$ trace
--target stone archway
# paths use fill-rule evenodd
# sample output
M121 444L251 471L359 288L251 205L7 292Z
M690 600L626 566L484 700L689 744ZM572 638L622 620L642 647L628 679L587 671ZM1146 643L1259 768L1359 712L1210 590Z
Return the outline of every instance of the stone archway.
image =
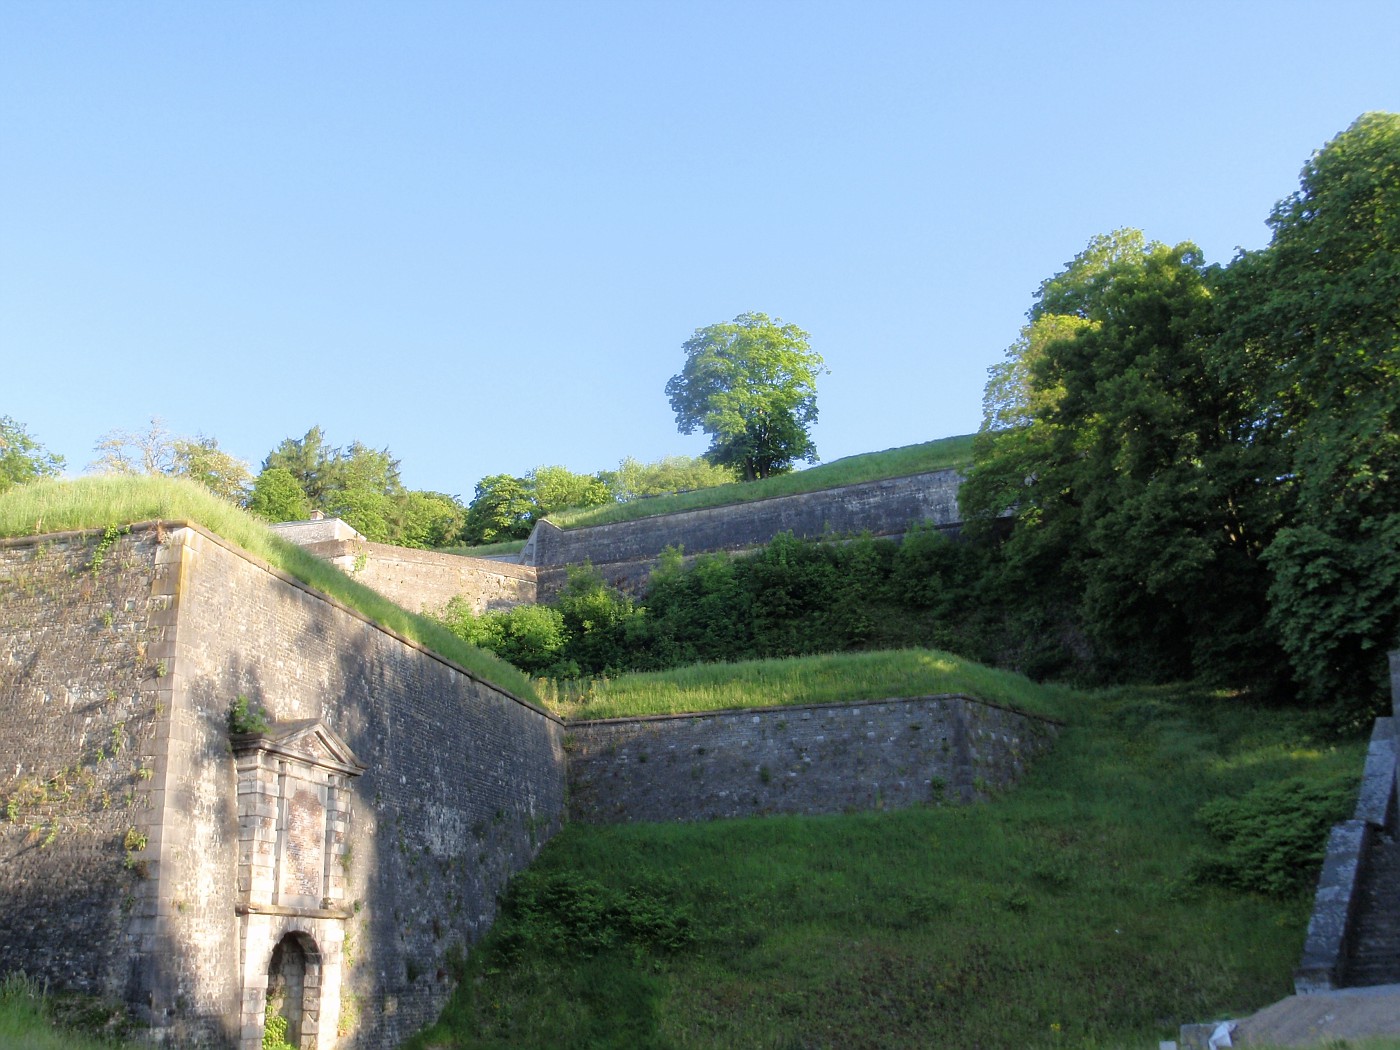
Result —
M291 932L282 937L273 949L267 966L266 1024L277 1024L285 1043L300 1050L317 1050L319 1033L321 977L321 957L315 943L309 935L301 932Z

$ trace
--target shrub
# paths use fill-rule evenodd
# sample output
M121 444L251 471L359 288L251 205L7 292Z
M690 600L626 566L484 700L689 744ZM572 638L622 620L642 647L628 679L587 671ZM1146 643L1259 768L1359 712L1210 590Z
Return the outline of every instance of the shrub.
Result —
M1278 896L1295 893L1311 887L1324 855L1327 836L1332 825L1347 818L1355 800L1355 779L1346 774L1319 781L1298 777L1262 785L1237 798L1219 798L1203 806L1196 815L1220 842L1220 848L1196 858L1192 867L1193 878Z

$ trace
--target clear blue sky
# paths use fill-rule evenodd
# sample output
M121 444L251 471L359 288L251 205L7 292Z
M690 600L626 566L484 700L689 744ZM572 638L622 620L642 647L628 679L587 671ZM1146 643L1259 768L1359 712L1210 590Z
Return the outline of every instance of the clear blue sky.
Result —
M409 485L469 496L481 476L557 462L583 472L705 447L704 436L678 436L662 387L682 365L681 345L696 328L756 309L805 327L832 370L819 386L816 443L824 460L975 430L986 371L1016 336L1036 288L1098 233L1133 225L1162 242L1195 241L1213 262L1268 243L1267 216L1310 154L1366 110L1400 110L1400 2L957 3L602 2L504 3L0 2L0 409L81 472L99 435L162 415L177 434L209 434L255 467L278 441L320 423L333 443L391 448Z

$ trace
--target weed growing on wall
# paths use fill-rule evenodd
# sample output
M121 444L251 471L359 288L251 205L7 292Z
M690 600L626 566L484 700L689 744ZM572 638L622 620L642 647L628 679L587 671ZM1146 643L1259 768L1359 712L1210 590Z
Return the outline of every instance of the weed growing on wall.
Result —
M245 695L239 694L229 709L226 718L229 732L234 735L267 733L271 727L266 711L260 707L252 705Z

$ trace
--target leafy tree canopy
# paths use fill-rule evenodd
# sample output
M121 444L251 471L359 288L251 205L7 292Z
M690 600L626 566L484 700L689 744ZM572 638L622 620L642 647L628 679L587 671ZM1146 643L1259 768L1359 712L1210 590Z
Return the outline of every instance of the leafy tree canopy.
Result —
M320 426L311 427L302 438L285 438L265 459L248 504L250 510L271 521L302 520L315 508L341 518L370 540L426 549L460 543L467 512L456 497L442 493L405 490L400 479L400 464L388 449L375 449L356 440L344 448L329 445Z
M254 481L247 505L248 511L270 522L300 521L309 518L312 507L296 477L286 467L272 467L262 471Z
M248 499L252 477L248 464L220 448L217 439L200 435L192 438L174 436L160 417L152 417L146 430L113 429L100 437L94 449L100 455L88 468L98 473L124 475L159 475L190 478L220 497L240 506Z
M24 426L8 416L0 416L0 493L15 485L39 478L55 476L60 472L64 464L63 457L49 452L28 434Z
M815 378L826 371L822 357L810 348L808 332L761 313L744 313L729 322L698 329L684 345L687 357L682 372L669 380L665 389L681 433L706 432L713 440L705 457L714 465L734 467L747 481L787 472L797 460L812 462L818 457L808 429L817 419Z
M1021 337L990 375L973 470L960 496L973 535L1008 515L1015 523L997 557L998 586L1023 601L1029 595L1087 636L1098 667L1114 675L1181 677L1196 674L1272 692L1291 669L1291 687L1312 703L1329 707L1337 723L1369 718L1383 694L1384 651L1400 641L1400 260L1400 115L1367 114L1309 159L1298 190L1273 209L1271 245L1219 267L1206 267L1194 246L1150 244L1137 230L1097 237L1064 270L1042 284Z

